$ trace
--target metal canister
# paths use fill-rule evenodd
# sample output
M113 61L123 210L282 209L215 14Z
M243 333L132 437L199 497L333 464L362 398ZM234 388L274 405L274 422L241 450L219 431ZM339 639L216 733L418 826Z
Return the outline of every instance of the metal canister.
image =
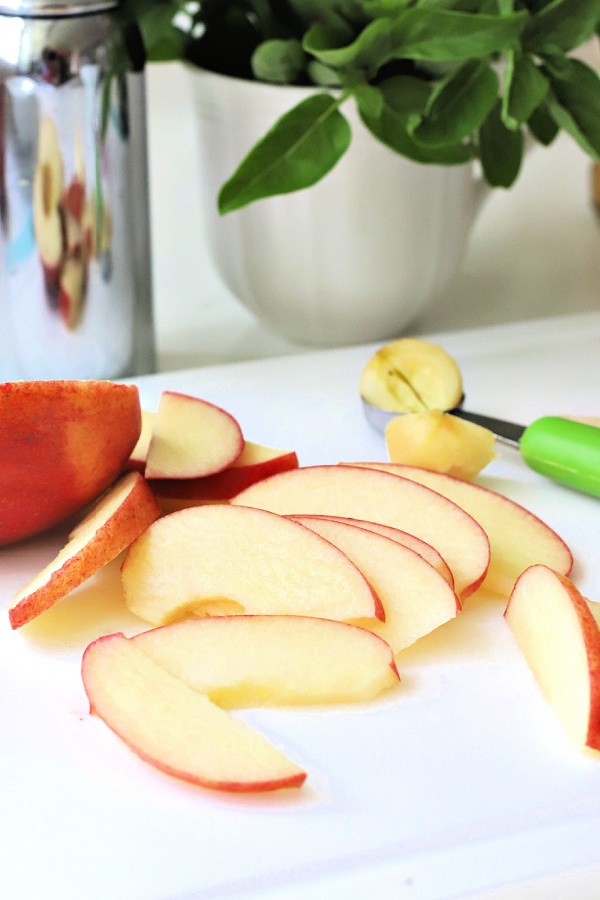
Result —
M115 0L77 0L66 6L59 0L0 0L0 380L68 378L110 379L148 373L155 369L152 306L144 71L114 71L114 48L120 39Z

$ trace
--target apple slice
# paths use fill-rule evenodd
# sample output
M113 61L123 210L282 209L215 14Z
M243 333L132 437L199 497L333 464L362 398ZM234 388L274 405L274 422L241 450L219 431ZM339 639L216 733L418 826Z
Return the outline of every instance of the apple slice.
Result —
M83 656L82 677L92 713L97 715L140 757L167 774L204 787L225 791L240 792L267 791L289 787L298 787L305 781L306 773L254 730L217 707L207 697L167 671L121 634L103 637L88 646Z
M40 532L90 503L116 479L137 441L141 426L140 396L136 386L89 380L85 381L35 381L11 382L0 385L0 544L5 544Z
M9 609L9 619L13 629L20 627L39 615L117 556L158 517L160 509L143 477L138 473L132 473L121 478L98 503L95 507L73 531L68 542L53 561L27 584L15 597Z
M317 515L359 518L391 526L410 533L431 544L443 557L452 571L456 592L461 600L473 593L482 582L489 562L489 542L481 526L461 508L436 492L405 478L367 468L344 466L314 466L279 473L248 488L231 500L231 504L266 509L285 515Z
M40 166L47 168L47 206L55 209L59 206L64 187L64 167L58 129L52 117L45 114L40 120L38 138L37 161Z
M245 612L260 614L296 614L343 620L361 617L384 617L381 603L364 577L343 553L310 530L283 517L260 510L219 504L187 508L157 520L131 545L122 566L122 578L127 606L135 614L152 624L161 625L190 613L216 615Z
M59 312L68 330L74 330L81 320L85 303L87 284L87 264L82 255L74 255L66 258L60 277L58 303Z
M399 678L390 647L369 631L337 621L320 618L288 615L248 616L240 615L187 620L144 632L131 640L159 664L222 707L230 708L285 705L343 703L369 700L398 683Z
M458 598L441 574L416 552L390 538L358 526L317 516L299 516L292 519L316 532L344 552L365 576L381 600L385 614L385 621L354 619L355 624L372 631L389 644L393 651L397 653L457 615L461 608Z
M194 478L215 473L229 466L242 453L244 442L239 424L228 412L199 398L171 391L163 391L153 425L145 472L146 478Z
M572 583L564 576L543 565L534 565L525 570L516 582L505 613L505 618L528 664L569 739L577 747L588 747L600 751L600 631L586 601Z
M34 233L42 266L45 286L50 300L54 304L58 296L60 277L65 247L65 237L62 217L58 206L52 203L53 191L51 182L52 170L50 165L37 165L34 176L32 201Z
M547 525L526 509L500 494L486 488L447 475L418 468L388 463L366 463L370 467L411 479L438 492L457 504L478 521L489 537L491 554L490 564L484 585L486 589L508 597L518 576L532 564L541 563L565 575L569 574L573 561L571 552L563 540Z
M153 479L150 484L157 498L190 501L187 505L199 502L230 499L246 487L278 472L298 467L298 460L295 452L268 447L245 440L243 452L231 465L219 472L201 478L187 479Z
M429 544L413 535L396 528L365 520L346 517L322 516L318 518L356 525L387 537L418 553L422 557L440 573L452 588L454 588L454 581L451 570L439 552Z
M148 451L151 439L155 413L145 410L141 410L141 430L139 438L130 456L125 465L125 469L135 471L144 472L146 465Z

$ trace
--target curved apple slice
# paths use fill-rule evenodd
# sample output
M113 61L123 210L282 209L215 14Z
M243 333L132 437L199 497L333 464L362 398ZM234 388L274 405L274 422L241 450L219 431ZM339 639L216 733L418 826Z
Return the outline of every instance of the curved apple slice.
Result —
M534 565L521 574L515 585L505 613L505 618L527 662L568 737L575 746L600 750L600 631L585 599L567 578L543 565Z
M441 574L413 550L385 536L355 525L316 516L293 518L334 544L354 562L378 594L385 612L385 621L367 620L354 620L355 623L374 632L390 645L395 654L457 615L461 608L458 598Z
M429 544L413 535L396 528L365 520L346 517L326 516L322 516L318 518L354 525L375 532L391 539L416 552L439 572L453 589L454 581L451 570L439 552Z
M261 510L219 504L185 509L157 520L131 545L122 566L122 579L127 605L132 612L152 624L161 625L190 613L220 615L236 612L263 614L296 614L343 620L360 617L384 617L381 603L365 578L342 552L308 529L283 517Z
M481 526L461 508L440 494L409 479L363 467L333 465L301 468L275 475L250 487L232 499L231 504L266 509L285 515L318 515L359 518L391 526L412 534L430 544L441 554L452 571L456 592L461 600L475 591L485 576L489 562L489 541Z
M211 474L227 467L242 453L244 442L239 424L228 412L202 399L171 391L164 391L161 395L153 424L145 471L146 478L194 478Z
M532 513L508 498L489 489L447 475L418 468L390 463L366 463L371 468L393 473L412 480L440 493L461 507L478 521L489 537L491 554L489 568L484 584L487 589L508 596L520 574L531 565L538 563L546 565L564 575L569 575L573 561L571 552L563 540L547 525Z
M301 786L307 774L255 731L216 706L206 697L166 670L120 633L101 638L90 645L83 655L82 678L90 704L90 711L98 716L143 759L169 775L212 789L237 792L264 791Z
M87 516L73 531L68 542L55 559L28 583L15 597L9 610L9 617L12 628L16 629L35 618L81 584L114 558L147 528L159 515L159 507L143 477L135 472L125 476L104 496Z
M145 469L149 447L152 435L152 431L155 413L145 410L141 410L141 429L139 438L129 458L125 464L125 469L136 471L143 473Z
M369 700L398 683L399 678L390 647L370 631L337 621L320 618L286 615L250 616L240 615L186 620L141 633L131 640L159 664L222 707L233 708L256 706L344 703Z

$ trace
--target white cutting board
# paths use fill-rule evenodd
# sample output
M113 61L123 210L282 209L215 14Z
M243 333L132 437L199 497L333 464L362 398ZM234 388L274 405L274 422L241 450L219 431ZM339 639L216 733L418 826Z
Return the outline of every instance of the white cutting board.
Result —
M81 654L88 641L116 629L132 635L144 626L123 610L118 565L113 563L52 610L15 634L3 615L0 625L0 894L8 900L182 900L186 898L259 898L267 900L441 899L478 895L595 900L600 892L600 846L600 756L573 751L541 695L501 617L503 603L485 597L467 602L462 616L398 657L402 683L398 690L369 705L295 710L251 710L240 714L309 771L302 790L244 798L207 791L169 778L139 760L97 718L90 717L79 673ZM362 347L139 378L143 407L154 410L162 388L191 392L224 406L238 418L248 439L297 450L301 464L386 458L383 439L366 426L356 389L360 371L375 347ZM458 360L464 376L467 408L524 423L548 413L600 415L600 314L434 337ZM600 502L556 485L527 470L514 451L507 450L478 479L527 506L557 530L575 552L574 580L591 599L600 599ZM62 528L47 535L0 550L0 598L3 603L52 557L66 535Z

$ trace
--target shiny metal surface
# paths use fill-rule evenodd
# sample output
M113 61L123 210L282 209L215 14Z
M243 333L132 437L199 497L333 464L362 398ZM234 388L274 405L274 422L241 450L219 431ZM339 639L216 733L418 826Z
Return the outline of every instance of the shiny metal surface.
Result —
M1 0L0 5L0 15L26 17L56 17L82 15L104 12L118 8L118 0L78 0L70 3L57 0Z
M111 78L108 67L112 41L118 36L112 15L102 13L31 17L27 15L0 15L0 313L4 325L0 332L0 381L22 378L110 378L151 372L155 367L151 296L144 74L138 72ZM91 6L82 1L77 8L89 11ZM33 10L32 0L19 0Z

